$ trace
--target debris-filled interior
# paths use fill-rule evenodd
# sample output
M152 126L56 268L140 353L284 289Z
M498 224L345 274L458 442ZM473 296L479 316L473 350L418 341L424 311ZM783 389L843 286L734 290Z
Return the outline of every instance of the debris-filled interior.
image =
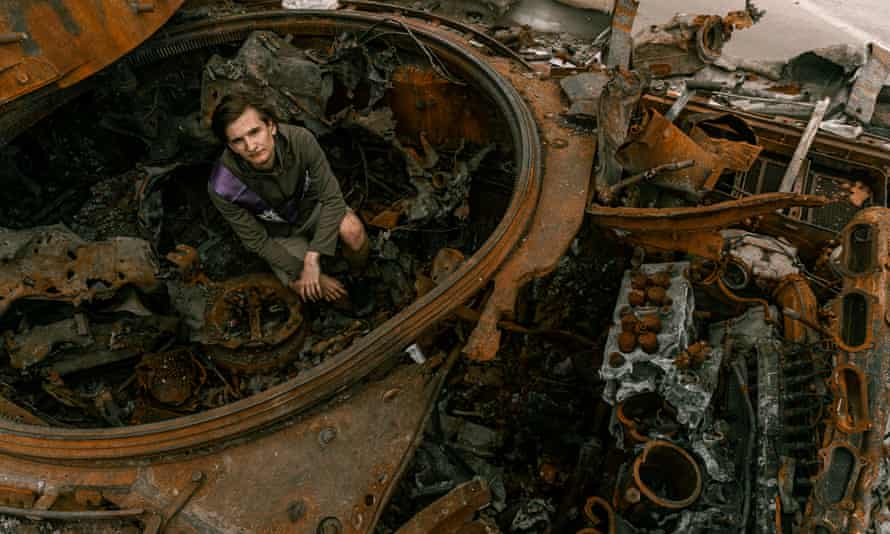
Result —
M402 51L383 40L345 34L329 48L296 46L288 37L262 31L251 34L240 46L221 46L137 73L121 71L112 86L80 98L73 106L50 117L4 149L14 174L7 179L8 202L2 211L2 283L0 309L4 337L3 397L23 409L23 421L54 426L97 427L149 423L214 408L275 386L340 351L443 280L485 240L501 216L512 187L510 138L498 130L499 120L480 95L440 64L428 64L422 50ZM368 223L373 259L366 275L375 294L349 310L305 304L271 274L260 259L247 251L207 199L206 180L222 146L203 127L219 98L260 86L267 106L282 122L303 124L320 139L349 205ZM404 101L419 92L432 107L428 114L406 113ZM468 120L457 120L442 113L453 105L465 108ZM333 259L325 272L343 273L346 267Z
M551 272L537 272L516 289L515 313L493 320L504 336L487 350L466 351L493 298L494 283L421 332L392 367L418 366L443 376L407 465L387 491L386 507L356 533L797 533L884 532L890 529L890 481L887 335L890 139L890 53L878 43L813 50L780 62L723 57L722 48L736 31L751 31L768 14L751 4L724 15L679 15L629 35L639 1L616 0L610 26L593 40L501 24L470 14L472 47L529 68L516 76L557 85L561 92L559 127L596 147L581 227ZM323 39L259 29L237 40L215 42L165 60L120 62L103 74L103 83L31 127L0 150L5 166L0 231L0 418L26 425L80 430L145 425L218 409L293 380L341 352L459 273L503 220L517 180L515 136L485 91L399 22L403 31L341 31ZM223 146L209 131L211 115L225 96L245 92L257 94L280 122L303 125L318 138L348 203L366 225L371 245L368 298L346 307L303 302L244 247L207 198L207 178ZM328 518L305 532L343 532L339 519ZM325 272L345 278L349 265L326 257ZM402 12L435 13L439 7L417 1ZM544 136L544 151L565 150L568 142ZM290 521L299 522L307 511L293 504ZM488 3L488 11L505 12L509 4ZM538 95L520 90L533 109Z

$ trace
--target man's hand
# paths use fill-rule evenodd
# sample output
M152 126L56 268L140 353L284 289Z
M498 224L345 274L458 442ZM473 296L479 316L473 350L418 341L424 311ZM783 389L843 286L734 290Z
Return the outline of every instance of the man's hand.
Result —
M335 301L346 296L347 292L340 282L335 279L321 273L319 263L319 253L309 251L306 255L304 262L304 267L299 279L291 282L290 286L303 300L316 301L322 299L329 301Z
M308 300L315 301L322 298L323 294L320 280L321 274L319 256L318 252L308 251L305 256L303 269L299 279L291 282L291 286L303 300Z

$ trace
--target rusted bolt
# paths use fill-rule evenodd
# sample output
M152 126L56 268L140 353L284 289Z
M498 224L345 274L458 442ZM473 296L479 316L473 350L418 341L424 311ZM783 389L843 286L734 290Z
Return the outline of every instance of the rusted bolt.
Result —
M383 395L383 402L390 402L394 400L401 392L401 388L393 388L386 391Z
M323 447L327 446L336 439L337 435L337 430L333 427L327 427L319 432L318 439L319 444Z
M291 522L297 522L305 516L306 510L306 506L305 501L299 500L291 502L288 506L288 517Z
M641 501L641 493L637 488L633 487L629 487L625 492L624 498L628 503L635 504Z
M637 341L636 336L633 332L622 332L618 338L618 342L619 348L621 352L628 353L633 351L636 346Z
M28 34L23 32L2 32L0 35L0 44L12 44L20 42L28 39Z
M642 290L631 290L628 295L628 300L631 306L641 306L645 304L646 298L646 293Z
M666 293L664 288L659 286L650 286L646 291L647 298L653 305L658 306L662 305L666 297Z
M155 5L153 0L148 0L138 1L131 1L131 6L137 14L155 12Z
M626 360L620 353L616 352L612 352L609 357L609 363L611 367L618 367L623 366Z
M657 353L659 345L656 334L653 332L645 332L640 334L637 340L642 349L648 354L652 354Z
M658 315L647 315L642 317L640 321L640 325L643 331L645 331L657 333L661 331L662 327L662 321Z
M621 326L623 332L634 332L637 325L638 319L632 314L627 314L621 318Z
M191 481L194 483L198 483L204 480L205 474L201 471L193 471L191 475Z
M341 534L343 531L342 523L335 517L327 517L321 520L316 530L316 534Z

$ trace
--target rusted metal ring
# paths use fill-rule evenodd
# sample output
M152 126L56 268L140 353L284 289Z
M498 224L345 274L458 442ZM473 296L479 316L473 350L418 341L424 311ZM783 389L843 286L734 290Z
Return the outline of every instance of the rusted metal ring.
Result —
M689 506L697 500L701 493L702 485L701 471L696 460L686 451L670 442L658 440L648 442L645 446L642 453L635 460L633 466L633 479L640 492L657 505L670 509L681 509ZM661 461L663 462L669 460L679 460L679 464L673 467L687 468L688 472L682 477L678 475L673 479L678 480L693 481L693 487L681 498L670 498L659 494L647 484L641 472L641 468L648 462ZM669 468L665 466L658 466L663 470Z
M340 353L291 380L257 395L202 413L152 424L106 429L78 429L46 428L0 421L0 452L14 456L67 465L104 465L148 463L154 458L228 443L245 434L256 431L293 416L357 382L396 355L430 325L450 315L456 307L485 286L527 231L541 191L542 149L537 127L530 110L514 86L484 61L484 56L447 30L411 20L406 22L418 36L450 65L458 65L465 79L487 94L505 119L516 150L514 192L501 222L476 252L446 281ZM380 29L399 29L398 25L386 22L386 16L344 11L308 11L276 11L234 16L187 25L187 29L170 28L163 37L145 49L145 62L151 62L151 54L163 47L166 57L195 50L189 43L221 35L236 36L255 30L269 30L306 36L332 37L346 30L364 29L376 23Z

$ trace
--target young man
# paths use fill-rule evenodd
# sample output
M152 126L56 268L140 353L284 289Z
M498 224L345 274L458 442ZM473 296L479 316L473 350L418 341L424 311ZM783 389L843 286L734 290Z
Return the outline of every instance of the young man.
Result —
M338 300L348 294L342 284L321 272L320 259L322 255L335 255L338 235L343 243L343 253L355 275L361 271L368 257L368 239L360 219L346 206L337 180L332 173L326 157L313 135L307 129L287 124L277 124L262 107L245 96L233 95L224 98L213 113L212 130L227 145L208 182L209 195L214 205L230 224L247 249L259 255L268 262L279 279L306 300Z

